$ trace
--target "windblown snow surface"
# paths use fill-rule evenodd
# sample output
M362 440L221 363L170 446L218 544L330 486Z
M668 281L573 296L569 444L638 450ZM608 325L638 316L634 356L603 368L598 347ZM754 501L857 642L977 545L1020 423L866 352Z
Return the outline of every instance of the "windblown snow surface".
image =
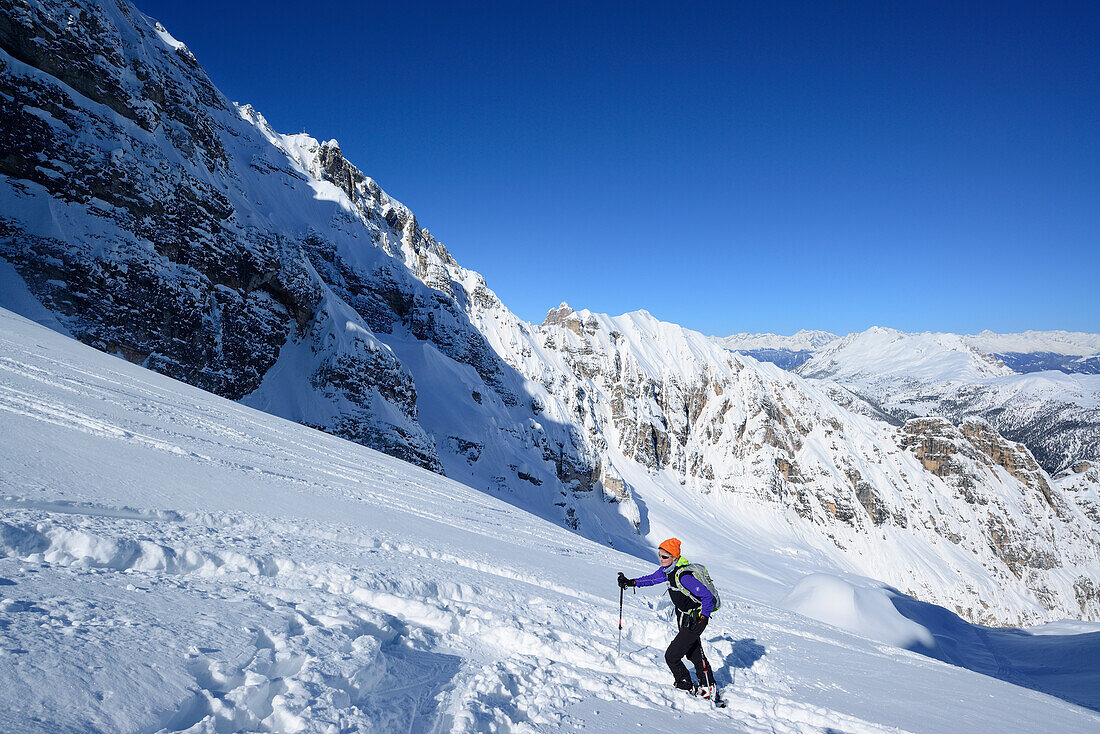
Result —
M662 655L672 630L668 600L659 589L626 595L621 654L617 654L618 570L639 576L655 563L601 546L473 489L369 449L228 401L102 353L0 309L0 731L227 732L233 731L520 732L563 731L726 732L913 732L1097 731L1099 627L1078 622L1043 628L1042 634L972 627L937 606L921 605L872 582L842 576L822 557L764 525L735 548L708 548L707 512L682 509L677 530L687 556L707 563L725 599L703 639L729 706L723 711L672 689ZM907 641L952 664L901 648Z

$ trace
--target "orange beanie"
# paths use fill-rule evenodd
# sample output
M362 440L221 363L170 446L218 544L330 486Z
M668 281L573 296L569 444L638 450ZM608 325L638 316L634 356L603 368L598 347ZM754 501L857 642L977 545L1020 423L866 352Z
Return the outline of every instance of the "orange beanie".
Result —
M679 539L675 538L671 538L662 542L658 547L675 557L679 557L681 553L681 543Z

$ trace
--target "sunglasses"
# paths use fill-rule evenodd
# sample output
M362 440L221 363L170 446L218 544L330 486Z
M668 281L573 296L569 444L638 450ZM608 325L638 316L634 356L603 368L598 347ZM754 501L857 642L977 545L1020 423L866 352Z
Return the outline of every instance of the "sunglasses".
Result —
M669 554L665 552L662 551L658 553L659 558L664 559L671 559L674 557Z

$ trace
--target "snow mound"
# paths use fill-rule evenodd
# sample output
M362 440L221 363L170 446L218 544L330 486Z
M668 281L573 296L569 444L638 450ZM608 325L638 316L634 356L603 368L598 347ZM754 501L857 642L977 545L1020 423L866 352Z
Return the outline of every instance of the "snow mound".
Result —
M803 578L780 603L783 607L812 618L874 640L907 649L929 650L936 645L930 629L903 616L893 603L893 598L900 595L894 589L880 582L856 576L841 577L824 573L814 573Z

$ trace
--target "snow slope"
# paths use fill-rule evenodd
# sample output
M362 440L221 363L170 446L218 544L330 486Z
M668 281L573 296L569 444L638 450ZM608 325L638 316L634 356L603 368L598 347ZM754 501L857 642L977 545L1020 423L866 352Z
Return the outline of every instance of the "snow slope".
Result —
M705 520L686 511L676 525L688 554L698 549L724 592L725 606L706 633L707 648L731 707L722 712L670 690L661 655L670 633L668 602L655 592L627 596L622 656L616 656L617 603L614 571L641 574L654 564L591 542L483 493L353 443L247 408L81 345L18 316L0 310L0 632L0 730L17 731L211 732L216 731L705 731L798 732L957 731L961 721L973 732L1021 730L1091 731L1100 725L1100 715L1076 705L836 629L773 605L788 587L824 560L796 547L753 541L731 556L708 557L698 546ZM1070 677L1090 674L1079 658L1065 656L1061 673Z

